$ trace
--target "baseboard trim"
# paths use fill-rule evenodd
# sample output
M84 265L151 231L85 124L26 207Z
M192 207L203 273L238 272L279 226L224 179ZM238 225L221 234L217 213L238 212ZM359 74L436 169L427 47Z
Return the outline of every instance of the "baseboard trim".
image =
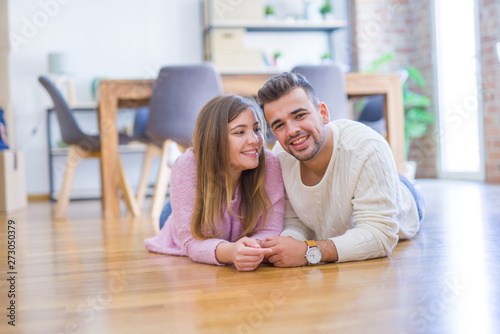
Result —
M36 195L28 195L28 201L31 202L35 202L50 201L50 194L38 194Z

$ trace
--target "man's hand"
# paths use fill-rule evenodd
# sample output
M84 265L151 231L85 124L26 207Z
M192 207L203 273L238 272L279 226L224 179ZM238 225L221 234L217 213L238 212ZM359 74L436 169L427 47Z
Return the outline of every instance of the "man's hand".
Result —
M307 260L305 256L307 249L307 245L304 241L299 241L291 237L283 236L276 236L278 237L266 238L261 245L264 248L272 248L272 253L268 257L268 261L276 267L293 267L302 266L307 264Z

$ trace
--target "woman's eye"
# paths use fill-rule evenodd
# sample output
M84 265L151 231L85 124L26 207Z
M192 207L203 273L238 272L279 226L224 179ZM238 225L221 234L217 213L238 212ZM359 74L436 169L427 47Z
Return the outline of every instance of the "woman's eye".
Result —
M260 127L256 127L258 128L254 129L255 132L260 132L261 131Z

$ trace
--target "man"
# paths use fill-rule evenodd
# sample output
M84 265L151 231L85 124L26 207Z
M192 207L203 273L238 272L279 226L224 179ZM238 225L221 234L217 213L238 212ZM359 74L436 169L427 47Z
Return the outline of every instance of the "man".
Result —
M281 236L263 240L262 247L274 249L268 260L278 267L291 267L324 262L341 262L370 259L389 255L400 238L411 238L417 233L423 214L420 196L408 181L398 175L391 150L384 138L366 126L350 120L339 120L330 122L328 107L319 100L313 89L301 74L283 73L272 78L259 90L258 96L266 118L278 142L273 150L280 160L287 195L284 229Z

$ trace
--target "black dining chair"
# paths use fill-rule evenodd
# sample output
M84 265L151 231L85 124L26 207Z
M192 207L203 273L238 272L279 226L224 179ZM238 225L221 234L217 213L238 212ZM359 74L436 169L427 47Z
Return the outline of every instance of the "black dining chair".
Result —
M142 204L145 196L151 159L158 153L161 157L160 166L152 201L151 210L152 221L159 217L165 201L171 169L167 163L171 142L177 143L182 153L191 145L194 128L198 114L207 101L223 93L222 81L219 73L211 63L202 63L197 65L169 66L161 69L153 87L153 91L150 101L146 127L145 136L141 136L143 141L148 143L142 174L137 193L137 202ZM157 224L153 224L158 231Z
M337 64L332 64L330 65L309 65L297 66L292 69L292 72L302 74L312 86L317 94L319 99L326 104L329 110L331 120L348 118L347 97L345 86L345 75Z
M54 218L61 218L65 217L70 197L71 189L76 170L80 160L90 158L100 158L101 154L101 139L100 135L90 135L82 132L73 114L73 110L70 108L59 90L51 80L44 76L40 76L39 81L49 94L54 104L54 108L60 126L62 141L69 146L69 150L62 185L58 197L54 214ZM123 166L120 159L119 164L119 169L120 173L119 178L121 187L125 198L133 198L132 202L126 200L129 210L136 216L140 215L140 210L135 201L132 189L127 180ZM134 138L125 134L119 134L119 144L126 144L134 140Z

